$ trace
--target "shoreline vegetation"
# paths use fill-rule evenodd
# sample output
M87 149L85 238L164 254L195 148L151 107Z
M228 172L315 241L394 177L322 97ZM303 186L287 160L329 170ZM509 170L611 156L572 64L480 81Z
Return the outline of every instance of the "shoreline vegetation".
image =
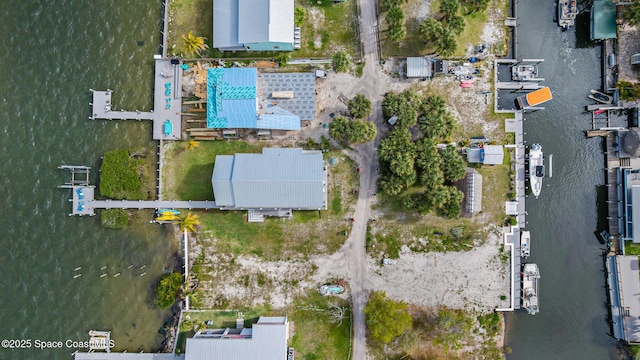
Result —
M339 163L332 168L329 183L329 210L320 212L296 212L292 220L267 219L265 223L246 223L246 213L221 211L197 212L202 223L197 234L189 238L191 277L198 287L189 290L192 308L212 309L223 315L227 309L240 309L245 315L253 310L259 315L289 314L293 325L290 345L296 347L296 352L309 358L340 358L350 353L351 341L350 305L346 297L321 297L316 290L318 283L333 280L326 258L335 257L351 230L349 216L355 205L359 181L355 153L350 147L333 143L325 158L336 157ZM473 248L494 242L493 230L480 224L502 225L504 214L495 200L508 198L509 155L502 166L476 168L490 181L484 197L487 208L476 221L465 218L447 220L433 213L422 215L406 210L399 197L380 195L373 208L376 221L371 223L367 237L368 271L381 274L387 272L378 263L380 257L392 258L437 256L448 251L467 253ZM396 356L462 358L471 354L479 354L492 359L503 358L504 320L502 314L489 311L483 306L473 306L460 309L409 302L408 311L413 320L412 330L398 337L385 350L369 343L369 352L377 358ZM319 148L324 142L314 135L304 134L292 138L267 142L249 141L203 141L190 151L188 141L166 143L161 150L165 155L162 192L165 199L198 200L214 200L210 179L216 155L258 151L265 146L297 146L307 148ZM318 5L309 0L296 1L296 20L307 33L311 33L302 49L293 53L296 57L319 56L331 57L342 49L356 57L359 52L355 0L339 5L325 0ZM201 0L169 0L168 53L183 54L182 36L191 33L205 38L201 57L276 58L283 54L251 53L222 54L212 48L212 2ZM508 34L499 26L501 18L507 16L508 0L492 0L488 9L464 20L471 25L457 37L458 48L454 56L466 56L469 47L485 40L487 27L494 38L489 53L502 55L508 48ZM444 96L456 120L469 118L464 109L474 106L460 99L466 97L444 79L413 87L421 93ZM486 110L479 121L463 123L449 135L459 141L488 128L492 139L500 143L507 138L500 126L502 118ZM427 1L425 6L410 0L403 6L407 14L419 7L407 22L438 12L441 1ZM189 318L178 326L175 313L170 320L179 331L178 343L209 319ZM461 245L448 231L461 225L465 232ZM504 255L496 250L495 260L494 271L504 262ZM110 214L111 223L122 223L122 214ZM351 74L332 74L349 83ZM328 108L320 105L321 118ZM382 49L384 57L394 52ZM310 333L325 334L310 339ZM507 299L500 295L495 304ZM168 338L165 350L172 347ZM172 310L180 311L175 303ZM241 271L245 276L233 275Z

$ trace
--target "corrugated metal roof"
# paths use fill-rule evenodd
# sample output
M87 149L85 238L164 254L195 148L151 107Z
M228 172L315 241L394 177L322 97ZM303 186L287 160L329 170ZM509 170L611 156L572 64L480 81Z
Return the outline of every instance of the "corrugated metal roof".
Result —
M252 338L232 339L192 338L187 339L186 346L186 355L185 360L208 360L213 359L236 360L251 360L255 359L266 360L281 360L286 359L287 349L287 324L262 324L258 323L253 325Z
M231 172L231 184L223 185L222 180L227 171L228 162L220 163L221 169L217 178L218 159L222 156L216 156L213 186L216 203L220 204L218 195L219 191L225 200L229 200L228 190L231 189L234 204L224 206L239 208L267 208L322 209L326 208L326 198L325 169L322 153L316 151L310 152L297 148L264 148L262 154L236 154Z
M504 157L504 151L502 145L485 145L483 149L484 154L483 159L483 164L497 165L502 164Z
M251 43L274 42L282 42L293 43L294 37L294 0L236 0L239 2L238 33L238 41L243 44Z
M239 42L243 44L258 42L268 42L269 38L270 4L270 0L237 0L239 3L239 15L238 38Z
M274 42L279 42L294 43L294 0L269 0L269 41Z
M241 46L238 41L238 0L214 0L213 18L213 24L214 28L213 35L213 47L218 48L238 47Z
M408 57L406 65L407 67L407 77L432 77L431 66L431 62L429 58L421 57Z
M232 155L217 155L215 161L214 170L212 176L212 183L214 190L216 204L222 206L233 206L234 202L233 195L233 190L231 181L231 176L233 168L234 156Z

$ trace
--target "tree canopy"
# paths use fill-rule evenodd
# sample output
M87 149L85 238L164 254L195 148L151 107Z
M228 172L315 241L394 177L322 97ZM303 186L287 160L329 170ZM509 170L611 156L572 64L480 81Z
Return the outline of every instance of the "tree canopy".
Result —
M166 309L172 306L176 300L180 292L182 285L182 274L176 272L172 273L163 275L156 289L156 298L154 302L156 305L163 309Z
M197 215L192 213L193 212L188 212L185 216L181 218L178 222L181 232L195 232L196 230L196 226L200 224L200 222Z
M329 124L329 135L338 141L354 144L362 143L372 141L377 135L377 129L374 123L369 121L358 120L350 121L349 119L342 117L335 117Z
M348 108L349 112L353 118L358 119L363 119L367 117L371 114L372 110L372 103L367 97L362 94L356 94L348 103Z
M105 153L100 170L100 195L113 199L142 200L147 199L147 194L144 188L144 176L140 174L143 166L143 162L142 157L146 156L146 149L127 149L123 150L116 150Z
M365 319L370 339L379 344L388 344L396 337L411 329L412 325L412 319L407 310L407 303L395 301L387 298L385 292L375 291L370 294L368 302L363 311L365 315Z
M393 7L388 10L385 18L389 29L389 38L395 42L399 42L403 40L406 34L404 23L404 13L400 7Z

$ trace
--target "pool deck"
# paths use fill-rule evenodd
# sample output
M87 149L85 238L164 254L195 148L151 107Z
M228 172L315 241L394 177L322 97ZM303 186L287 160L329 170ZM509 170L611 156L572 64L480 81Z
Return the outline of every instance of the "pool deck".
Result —
M154 95L154 109L149 111L136 111L117 110L113 104L112 99L113 91L108 89L104 91L92 90L91 114L90 119L95 120L153 120L153 140L180 140L182 136L182 121L181 117L182 95L182 73L180 64L172 64L170 59L156 59L155 64Z

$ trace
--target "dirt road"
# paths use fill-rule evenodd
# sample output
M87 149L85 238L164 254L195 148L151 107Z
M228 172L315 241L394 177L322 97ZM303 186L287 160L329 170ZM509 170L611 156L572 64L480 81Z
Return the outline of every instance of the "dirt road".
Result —
M366 332L365 319L362 310L366 303L368 295L368 290L365 286L366 276L366 256L365 249L366 229L370 216L371 209L370 202L376 188L378 163L376 149L379 138L376 141L361 145L356 148L360 170L360 191L354 214L355 223L347 247L351 252L348 257L350 261L353 321L353 348L352 359L360 360L366 358ZM361 12L360 21L360 28L361 40L364 46L364 57L366 62L363 74L359 81L361 92L372 101L374 110L369 120L373 121L379 126L382 120L380 104L384 90L381 79L385 78L379 65L377 33L376 5L374 0L359 0Z

